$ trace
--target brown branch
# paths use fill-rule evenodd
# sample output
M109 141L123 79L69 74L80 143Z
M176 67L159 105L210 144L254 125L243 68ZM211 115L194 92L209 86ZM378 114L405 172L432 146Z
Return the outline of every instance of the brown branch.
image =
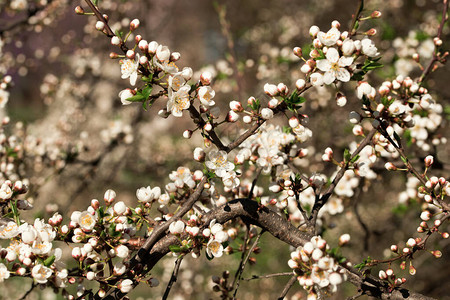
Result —
M372 130L361 142L357 148L352 154L348 162L343 166L340 169L334 178L332 182L328 188L321 197L318 197L315 202L311 213L310 220L310 225L315 226L320 209L324 206L332 194L337 185L344 175L348 169L350 165L350 161L358 155L362 150L366 146L370 143L373 137L377 131L376 129L372 129ZM314 230L314 228L310 228L310 230Z
M184 257L184 255L182 255L178 257L175 263L174 269L171 276L170 280L163 295L162 300L166 300L173 285L177 280L178 274L181 264L182 261Z
M248 278L244 278L241 280L248 281L259 279L271 278L275 277L286 276L290 276L294 273L292 272L284 272L280 273L277 273L265 275L256 276L258 275L252 275L252 277Z
M297 276L295 275L293 275L285 286L282 292L278 298L278 300L283 300L287 294L290 289L297 280Z

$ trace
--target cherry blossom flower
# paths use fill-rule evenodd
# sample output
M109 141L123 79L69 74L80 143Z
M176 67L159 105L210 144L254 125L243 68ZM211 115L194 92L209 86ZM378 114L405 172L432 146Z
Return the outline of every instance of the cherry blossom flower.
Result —
M133 281L129 279L124 279L118 286L119 288L122 293L126 293L130 292L133 288Z
M169 90L169 100L167 103L167 110L171 112L173 116L177 117L181 117L182 115L182 110L188 109L190 106L189 94L190 88L189 86L182 86L178 91L172 92L172 90Z
M49 277L53 274L53 270L40 264L38 264L33 267L31 274L35 281L40 284L44 284L47 282Z
M203 86L198 89L198 96L202 104L208 106L212 106L216 103L211 99L215 97L215 91L209 86Z
M223 246L219 241L212 239L208 242L206 249L207 255L210 257L221 257L223 254L223 250L224 250Z
M8 222L7 225L1 225L0 228L0 239L10 239L20 234L20 227L14 222Z
M130 84L134 86L136 82L138 76L139 60L139 54L136 55L137 60L126 59L121 61L121 72L122 74L121 78L123 79L130 78Z
M132 103L133 102L126 100L129 98L134 96L132 90L127 88L128 89L125 89L120 92L119 93L119 98L120 98L123 105L128 105Z
M210 169L214 171L218 177L223 177L225 176L227 171L232 171L234 168L234 164L230 162L227 161L227 154L225 151L221 150L220 151L214 150L209 153L208 156L210 160L205 162L206 166Z
M323 31L318 32L317 36L319 40L323 45L327 46L331 46L335 44L339 40L340 36L340 32L337 28L333 27L327 33L321 32Z
M344 67L350 66L353 62L353 58L344 56L340 57L338 51L334 48L329 48L326 54L326 59L322 59L317 61L317 68L324 72L323 78L323 82L328 85L335 81L337 79L343 82L348 82L350 79L350 72Z
M91 213L87 211L84 211L80 213L77 223L79 224L82 230L86 231L90 231L95 227L97 220L97 214L91 214Z
M373 42L371 39L366 38L361 41L361 52L366 55L370 57L375 57L375 56L379 55L378 51Z

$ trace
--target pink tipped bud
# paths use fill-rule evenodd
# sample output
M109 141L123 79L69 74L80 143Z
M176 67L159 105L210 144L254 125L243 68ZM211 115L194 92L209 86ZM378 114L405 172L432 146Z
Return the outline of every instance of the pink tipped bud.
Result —
M141 51L145 53L146 52L148 51L148 42L145 40L141 40L138 42L138 46Z
M130 59L134 59L135 55L135 52L132 50L128 50L126 53L126 57Z
M425 165L427 168L431 166L433 164L434 160L433 156L431 155L429 155L424 159Z
M170 57L170 61L174 62L178 61L181 57L181 54L178 52L172 52Z
M185 130L183 133L183 137L187 139L191 138L193 132L190 130Z
M269 204L273 206L277 204L277 202L278 202L276 198L272 198L269 202Z
M236 111L230 110L227 115L227 118L226 118L228 122L235 122L239 119L239 115L235 112Z
M210 84L212 80L212 74L210 72L206 71L202 73L200 77L200 80L203 85L210 85Z
M206 123L203 127L204 130L208 132L212 130L212 126L211 123L207 122L209 123Z
M295 47L293 50L293 52L296 56L301 57L302 57L302 48L298 47Z
M391 249L392 252L397 253L398 251L398 246L396 245L391 245L390 249Z
M118 58L119 55L117 53L113 52L112 51L109 55L109 56L111 59L115 59Z
M104 200L109 206L113 201L114 203L115 197L116 199L116 194L114 190L109 189L105 192L104 196Z
M449 233L448 232L444 232L440 235L445 239L449 238Z
M398 169L397 168L393 163L389 162L388 161L385 165L385 168L390 171L394 171Z
M436 258L438 258L442 257L442 252L438 250L434 250L436 251L431 251L432 255Z
M416 243L415 239L412 238L408 239L408 240L406 244L408 247L413 247L417 244Z
M108 21L109 20L109 16L106 14L104 14L102 15L105 20Z
M407 254L411 252L411 249L409 248L405 248L407 247L403 248L402 252L405 254Z
M92 199L91 202L91 207L95 210L97 210L100 206L100 204L98 200L96 199Z
M300 124L298 118L296 117L291 117L289 120L289 125L291 128L295 128L296 127Z
M339 107L342 107L346 105L347 101L347 99L343 94L339 93L336 96L336 102Z
M391 269L387 269L386 271L386 275L390 277L394 275L394 271Z
M142 65L146 65L148 62L148 58L146 56L143 56L139 57L139 63Z
M264 86L264 92L268 95L272 97L277 96L279 92L277 86L273 84L266 83Z
M140 23L141 22L137 19L133 19L130 23L130 31L133 31L139 27Z
M253 105L254 104L256 100L255 97L252 96L248 98L247 103L249 105Z
M235 112L240 112L244 110L242 104L240 102L236 101L231 101L229 104L230 109L234 111Z
M333 22L332 20L331 26L338 29L340 28L340 22L336 20L334 20Z
M289 91L288 87L283 83L279 83L277 86L277 88L278 92L282 95L286 95Z
M380 11L373 11L371 15L371 18L380 18L382 14Z
M442 40L440 38L436 37L433 39L433 41L435 45L436 46L438 47L442 45Z
M296 86L297 90L301 90L305 87L306 83L304 79L298 79L296 82Z
M83 15L85 13L84 9L80 6L76 6L75 9L75 13L79 15Z
M376 35L377 31L375 28L372 28L370 29L366 32L364 33L369 36L373 36Z
M420 57L418 53L414 53L412 56L412 59L417 62L421 61L420 60Z
M141 35L136 35L135 38L135 43L138 44L140 43L138 42L141 42L143 38L142 37Z
M380 270L379 273L379 277L382 281L383 280L387 279L387 275L385 271L384 270Z
M278 106L279 102L280 101L276 98L272 98L268 103L268 107L272 109L276 108Z

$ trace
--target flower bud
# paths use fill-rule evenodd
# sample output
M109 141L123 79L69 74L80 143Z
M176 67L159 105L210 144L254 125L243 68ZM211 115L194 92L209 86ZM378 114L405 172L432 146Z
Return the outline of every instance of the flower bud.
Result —
M431 166L433 164L434 160L432 155L428 155L424 160L425 161L425 165L427 168Z
M133 19L130 23L130 31L133 31L139 27L140 23L141 22L137 19Z
M193 132L191 131L193 130L185 130L183 133L183 137L187 139L191 138Z
M299 91L303 89L305 87L306 83L304 79L298 79L296 82L296 87L298 91L299 89Z
M105 27L105 23L102 21L97 21L95 27L98 31L103 31L103 30Z
M302 56L302 48L298 47L295 47L293 50L293 51L296 56L301 58Z
M380 18L382 14L380 11L373 11L371 15L371 18Z
M202 73L200 77L200 80L203 85L210 85L210 84L212 80L212 74L210 72L206 71Z
M111 44L114 45L119 45L121 42L120 38L117 36L113 36L111 39Z
M85 13L84 9L80 6L76 6L75 9L75 13L79 15L83 15Z

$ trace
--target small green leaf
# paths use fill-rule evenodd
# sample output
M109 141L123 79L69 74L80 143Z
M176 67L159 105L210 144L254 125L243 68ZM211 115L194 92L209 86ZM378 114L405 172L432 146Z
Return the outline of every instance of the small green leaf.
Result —
M142 100L146 100L145 96L142 94L141 94L138 92L137 94L133 96L126 99L127 101L134 102L141 102Z
M360 155L357 155L351 159L350 163L355 163L360 157Z
M151 94L153 87L150 85L146 85L142 90L142 92L141 92L145 99L148 99Z
M50 267L56 259L55 255L51 255L53 256L46 258L48 259L45 259L43 263L46 267Z
M351 154L349 150L350 149L345 149L344 152L344 162L349 162L351 158Z

